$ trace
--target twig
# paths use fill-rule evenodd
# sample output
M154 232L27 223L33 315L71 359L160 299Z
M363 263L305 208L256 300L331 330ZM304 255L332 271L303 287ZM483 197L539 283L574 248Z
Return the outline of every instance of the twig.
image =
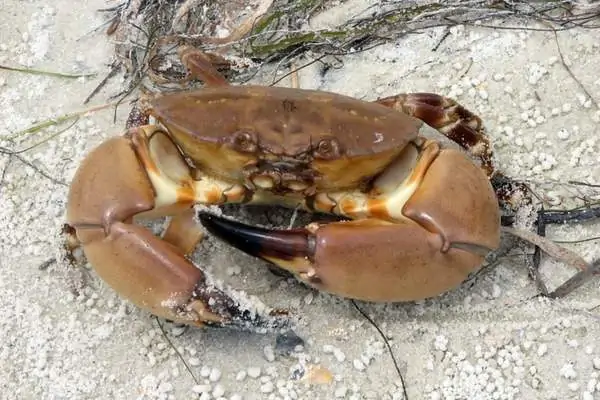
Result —
M56 263L57 261L55 257L53 257L41 263L38 267L39 270L45 270L51 265Z
M542 255L542 250L540 246L536 244L535 247L533 256L532 261L533 264L530 270L530 275L534 280L538 289L542 294L547 295L548 291L547 285L543 281L540 271L540 267ZM541 208L538 212L537 221L537 234L543 238L546 234L546 224L544 218L544 209L543 204Z
M278 79L272 82L271 85L275 85L292 74L309 66L313 64L322 60L327 55L323 55L321 56L316 58L311 61L306 63L295 69L285 74Z
M114 76L119 69L119 66L115 63L113 63L110 70L106 76L103 79L92 91L84 101L83 104L87 104L106 84L110 78L111 79Z
M586 270L590 265L580 256L569 249L556 245L556 243L545 238L544 237L525 230L507 227L502 227L503 232L509 233L534 245L542 249L547 254L555 258L580 270Z
M595 236L597 237L585 238L587 239L573 240L554 240L555 243L566 244L571 244L584 243L586 242L600 240L600 236Z
M567 295L588 281L592 277L597 274L600 274L600 260L595 260L587 269L580 271L553 291L545 296L553 299L563 297Z
M405 400L408 400L408 397L406 385L404 378L397 361L393 351L385 335L379 327L362 309L358 307L357 303L353 300L351 301L354 306L362 315L378 332L382 338L387 347L391 357L396 370L398 374L400 379Z
M6 174L7 171L11 162L12 162L12 157L9 155L8 154L7 160L2 171L2 173L0 177L0 188L3 188L4 186L4 181Z
M560 57L561 63L565 69L582 90L593 103L596 108L600 108L599 104L587 89L575 75L567 64L564 58L559 42L558 38L558 34L555 29L553 32L555 37L556 46Z
M600 207L592 208L582 208L577 209L561 211L547 210L543 212L543 218L545 223L561 224L567 222L580 222L598 218L600 218Z
M432 48L431 52L436 52L440 46L450 34L450 29L448 28L446 28L442 36L436 45Z
M572 181L568 181L569 184L583 186L591 187L596 188L600 188L600 184L594 184L583 182L578 181L574 181L570 180Z
M458 77L458 80L460 80L466 76L470 70L473 64L473 59L471 56L469 59L469 63L467 67L463 73Z
M10 150L0 146L0 153L9 155L9 157L14 157L22 163L28 166L41 175L56 184L64 186L69 186L66 182L54 178L21 156L15 153Z
M192 377L196 384L200 384L199 380L197 378L183 356L182 355L177 349L172 342L168 337L158 317L155 316L155 319L163 336L180 359L189 373Z

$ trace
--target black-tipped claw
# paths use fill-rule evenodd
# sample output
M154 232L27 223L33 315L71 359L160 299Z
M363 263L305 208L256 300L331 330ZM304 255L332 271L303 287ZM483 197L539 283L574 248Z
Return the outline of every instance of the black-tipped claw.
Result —
M312 257L312 242L310 233L304 229L282 230L269 229L252 226L207 213L201 213L197 216L208 232L236 248L252 256L261 258L276 263L277 260L290 261L299 258Z

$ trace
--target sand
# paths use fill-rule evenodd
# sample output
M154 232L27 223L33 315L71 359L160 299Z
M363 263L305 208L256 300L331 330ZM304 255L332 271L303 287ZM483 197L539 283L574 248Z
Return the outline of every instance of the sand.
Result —
M5 399L401 399L403 395L397 372L379 334L348 301L311 290L295 281L271 275L264 264L209 238L196 251L194 262L268 305L289 308L296 317L294 331L306 342L288 356L276 351L276 335L223 330L179 329L162 322L173 349L153 317L122 300L90 270L84 274L60 264L42 265L57 254L69 183L84 155L103 140L122 133L129 106L120 107L115 117L112 109L86 114L70 127L68 123L40 133L12 138L13 134L36 123L104 103L121 88L121 77L114 78L89 105L82 102L108 71L114 47L103 31L93 30L105 22L98 8L107 7L104 1L5 0L1 9L0 64L77 74L96 73L95 77L70 79L0 70L0 146L15 151L28 148L54 133L69 128L43 144L17 155L0 154L0 336L0 398ZM454 27L435 53L431 50L444 34L441 29L405 38L370 51L340 58L343 63L322 75L317 65L300 72L300 85L370 99L410 91L432 91L454 97L483 117L493 142L498 167L508 175L525 179L557 207L566 208L581 204L577 197L598 198L598 189L566 183L576 180L600 185L599 100L600 42L596 31L571 30L557 34L561 50L574 75L596 99L589 99L563 65L553 33ZM512 251L493 269L472 282L440 297L417 303L379 305L358 303L386 333L405 379L410 399L591 399L600 397L599 280L592 280L562 300L534 299L537 289L527 275L526 255L532 249L505 238ZM548 236L557 240L578 240L600 235L600 222L549 228ZM546 257L541 265L545 277L554 287L575 271ZM598 241L564 245L591 261L600 257ZM318 366L332 374L332 382L319 384L305 379ZM315 26L344 17L344 11L333 9L310 23ZM175 349L186 359L198 382L189 374ZM262 74L253 83L268 83L272 76ZM275 213L284 224L292 214ZM77 285L83 277L88 284L81 290Z

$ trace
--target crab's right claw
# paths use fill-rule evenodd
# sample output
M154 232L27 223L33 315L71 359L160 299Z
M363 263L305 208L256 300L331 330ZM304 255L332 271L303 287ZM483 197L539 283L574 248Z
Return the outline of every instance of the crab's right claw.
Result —
M496 198L487 177L470 161L458 151L446 151L440 153L426 170L426 177L420 180L418 188L402 206L403 218L390 222L380 219L370 218L324 224L311 224L302 229L278 230L259 228L207 214L200 215L200 220L209 232L245 252L268 261L292 273L300 280L313 287L342 297L381 302L410 301L433 297L455 288L482 265L486 255L497 248L500 242L500 217Z
M491 249L485 246L461 242L444 253L440 251L442 243L438 235L434 235L413 222L394 224L378 220L362 220L333 223L292 230L274 230L255 227L208 214L202 214L199 219L209 232L248 254L265 260L291 273L299 280L314 288L343 297L369 301L388 302L417 300L435 296L456 287L481 264L485 256Z

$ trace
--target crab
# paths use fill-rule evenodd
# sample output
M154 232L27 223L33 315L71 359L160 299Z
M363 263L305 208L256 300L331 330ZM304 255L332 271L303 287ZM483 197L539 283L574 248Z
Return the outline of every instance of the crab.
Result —
M80 246L99 277L123 297L152 314L179 323L198 326L257 326L287 319L285 311L271 308L261 313L249 312L229 293L214 284L201 266L196 266L188 257L204 236L203 229L251 255L268 261L267 265L282 268L313 288L345 298L377 302L404 302L433 297L453 289L480 268L486 256L500 246L500 213L499 199L490 181L494 174L489 143L480 118L451 99L432 93L409 93L368 101L323 91L282 87L230 85L199 50L182 46L180 55L189 72L206 83L202 88L162 95L149 100L147 111L157 122L129 128L124 135L109 138L90 152L79 165L69 189L66 224L71 240L70 250ZM334 214L343 220L287 230L252 226L208 213L196 214L197 205L254 204L299 207L309 212ZM454 149L419 134L425 123L463 147ZM170 216L168 225L160 238L136 220Z

